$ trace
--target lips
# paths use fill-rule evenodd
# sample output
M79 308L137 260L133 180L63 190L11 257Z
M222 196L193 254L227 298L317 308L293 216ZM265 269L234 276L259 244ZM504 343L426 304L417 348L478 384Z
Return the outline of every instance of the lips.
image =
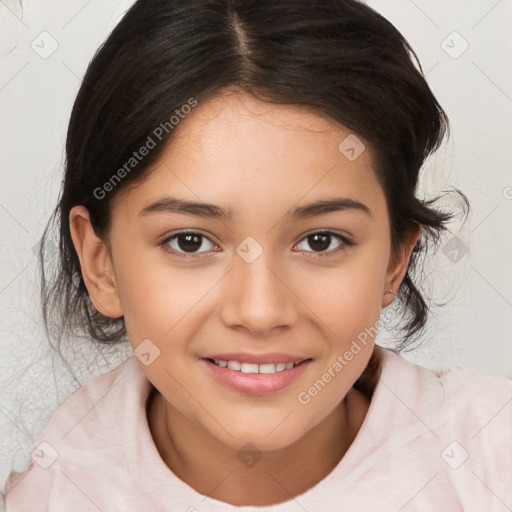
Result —
M215 354L214 357L200 358L199 360L210 375L221 384L242 393L254 395L263 395L280 391L290 386L299 379L312 362L311 358L307 359L289 354L264 354L259 355L237 354ZM215 359L218 357L224 357L227 359ZM226 364L220 365L221 361Z

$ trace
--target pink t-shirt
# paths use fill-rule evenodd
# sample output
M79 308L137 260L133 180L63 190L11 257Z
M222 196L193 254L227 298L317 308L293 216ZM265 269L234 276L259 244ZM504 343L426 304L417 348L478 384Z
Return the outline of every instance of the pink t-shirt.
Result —
M510 512L512 508L512 381L488 370L461 367L436 372L407 361L390 350L384 350L382 373L365 420L355 440L337 466L320 482L299 496L276 505L260 507L252 506L238 507L203 496L177 477L161 459L149 431L145 408L150 386L134 355L113 370L90 381L67 398L55 412L35 443L30 468L23 474L11 474L6 487L6 512L201 512L258 511L281 512L377 511L408 512Z

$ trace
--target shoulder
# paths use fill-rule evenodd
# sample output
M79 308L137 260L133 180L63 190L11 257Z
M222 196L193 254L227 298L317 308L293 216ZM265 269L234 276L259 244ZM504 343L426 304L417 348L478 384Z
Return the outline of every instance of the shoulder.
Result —
M435 423L451 433L453 441L447 451L450 455L453 447L461 452L461 457L472 457L475 463L492 464L495 471L501 470L505 474L512 474L512 381L507 378L488 369L469 367L456 367L447 369L432 371L443 389L443 399L442 406L434 417Z
M436 380L443 389L442 414L447 424L458 425L465 431L473 431L475 436L479 431L488 426L492 429L491 423L496 420L496 425L505 425L508 420L508 434L512 425L509 420L512 414L512 380L488 369L473 367L457 367L434 370L421 367L420 371Z
M51 499L56 499L76 493L80 494L77 485L86 473L90 484L101 476L98 467L112 467L110 486L115 484L115 465L124 463L122 450L124 439L132 436L127 432L134 424L151 386L138 366L136 359L132 356L115 368L89 381L66 398L54 413L32 446L29 466L23 473L11 473L5 485L4 497L7 512L24 509L37 511L46 510ZM101 488L105 484L100 482L90 488ZM41 509L34 508L34 503L40 503ZM55 505L63 506L59 500Z
M461 419L454 412L471 411L477 416L485 416L488 411L495 411L495 406L506 407L512 400L512 380L488 369L471 367L454 367L439 369L430 369L410 361L398 354L388 349L381 349L382 362L381 378L395 384L401 384L401 391L407 395L413 395L417 396L420 392L424 398L430 401L446 413L452 410L451 420Z
M488 369L469 367L455 367L436 370L427 368L409 361L389 350L385 350L381 379L377 391L382 409L379 416L387 416L383 422L397 434L394 438L406 453L415 460L422 460L423 466L435 481L442 480L460 502L472 510L492 510L489 505L495 501L512 505L512 489L503 475L512 475L512 381Z
M382 349L383 361L380 381L392 393L401 398L411 406L420 417L428 418L434 424L448 428L455 432L476 434L485 427L492 431L499 427L508 426L503 432L510 435L510 420L512 413L512 380L488 369L471 367L455 367L440 369L430 369L410 361L390 350Z

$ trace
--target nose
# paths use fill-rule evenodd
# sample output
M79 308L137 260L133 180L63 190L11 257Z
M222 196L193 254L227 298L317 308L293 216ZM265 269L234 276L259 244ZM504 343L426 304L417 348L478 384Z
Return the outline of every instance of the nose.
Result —
M234 264L229 276L221 308L221 316L224 323L231 328L248 331L253 337L265 337L281 330L288 329L297 323L299 314L298 309L299 300L295 294L292 283L288 283L284 272L273 262L266 257L267 251L265 251L254 261L250 264L236 254Z

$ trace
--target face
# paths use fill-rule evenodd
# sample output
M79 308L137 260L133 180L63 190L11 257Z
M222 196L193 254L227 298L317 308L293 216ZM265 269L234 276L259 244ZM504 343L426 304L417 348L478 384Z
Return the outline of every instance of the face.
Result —
M403 261L392 259L388 212L385 197L372 166L372 156L368 147L354 160L351 150L343 152L338 147L351 133L339 125L306 109L265 104L246 93L225 93L197 106L180 124L178 132L148 179L117 196L113 204L111 229L109 237L113 286L108 297L92 291L94 304L112 316L123 314L131 345L136 353L143 347L149 364L139 365L168 403L171 410L188 418L219 441L236 449L249 440L261 449L278 449L297 441L332 412L364 370L373 349L374 339L369 335L362 344L360 335L377 323L381 309L393 299L386 291L399 285ZM272 371L272 365L253 366L273 362L305 362L273 374L250 374L243 371ZM213 364L208 358L251 363L237 371L235 362L229 370ZM172 199L216 206L182 209ZM330 199L330 206L311 206ZM325 384L311 392L319 378Z

